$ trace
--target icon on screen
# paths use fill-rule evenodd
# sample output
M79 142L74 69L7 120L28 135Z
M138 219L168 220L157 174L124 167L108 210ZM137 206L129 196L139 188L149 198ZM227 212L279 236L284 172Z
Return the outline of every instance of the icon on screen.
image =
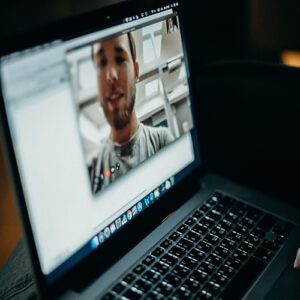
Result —
M138 202L137 206L138 212L141 212L143 208L142 202Z
M145 206L147 206L147 208L150 204L150 200L149 196L146 196L144 199Z
M115 221L116 227L118 230L122 225L121 218L119 218Z
M134 217L137 213L137 209L136 205L132 207L132 214Z
M104 242L105 238L103 231L102 233L101 231L98 235L99 242L102 243Z
M110 230L112 235L115 231L116 229L115 223L113 223L110 225Z
M153 202L154 200L154 195L152 191L150 194L150 201Z
M91 244L90 242L92 249L96 249L99 245L99 241L97 236L96 236L91 240Z
M120 170L120 163L118 161L115 166L116 170Z
M104 230L104 234L105 238L109 238L110 235L110 231L109 227L106 227Z
M122 225L126 224L127 222L127 218L125 213L122 218Z
M158 199L160 195L160 192L158 187L154 192L154 195L156 199Z
M127 212L127 219L130 221L132 218L132 211L129 209Z
M171 185L171 183L168 179L165 183L165 186L167 190L170 189Z

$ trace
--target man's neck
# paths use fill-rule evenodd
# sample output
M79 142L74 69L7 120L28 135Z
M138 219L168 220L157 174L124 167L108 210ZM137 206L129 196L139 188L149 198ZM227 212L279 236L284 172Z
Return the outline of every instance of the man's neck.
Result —
M116 129L117 128L112 127L111 134L112 141L117 143L119 144L123 144L129 141L131 138L136 132L138 128L138 121L135 113L133 110L132 115L130 121L125 127L120 130Z

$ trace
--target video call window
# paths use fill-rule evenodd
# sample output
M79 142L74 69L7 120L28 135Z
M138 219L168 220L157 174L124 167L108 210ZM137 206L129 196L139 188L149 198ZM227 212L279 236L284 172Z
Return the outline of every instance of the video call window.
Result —
M135 167L190 130L193 126L185 64L180 32L177 17L172 18L177 29L170 34L170 18L125 34L121 33L76 49L69 49L67 53L68 66L71 79L73 92L79 112L78 116L79 128L83 146L85 158L91 182L92 194L102 190Z

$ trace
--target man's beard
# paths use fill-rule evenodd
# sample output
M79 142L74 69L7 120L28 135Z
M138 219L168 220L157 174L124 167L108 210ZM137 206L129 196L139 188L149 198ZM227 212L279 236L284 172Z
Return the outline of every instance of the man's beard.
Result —
M122 130L125 126L129 124L134 107L135 103L135 93L134 93L129 103L124 107L122 107L112 113L109 113L105 108L104 111L106 117L111 126L112 126L117 130Z

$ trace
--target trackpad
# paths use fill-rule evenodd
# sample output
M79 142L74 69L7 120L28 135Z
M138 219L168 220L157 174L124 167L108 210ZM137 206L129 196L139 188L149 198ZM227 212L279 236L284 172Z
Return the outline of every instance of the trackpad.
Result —
M271 290L267 295L265 299L268 300L280 299L299 300L300 298L300 270L297 270L293 268L293 267L289 265L284 269L279 277L275 282Z

